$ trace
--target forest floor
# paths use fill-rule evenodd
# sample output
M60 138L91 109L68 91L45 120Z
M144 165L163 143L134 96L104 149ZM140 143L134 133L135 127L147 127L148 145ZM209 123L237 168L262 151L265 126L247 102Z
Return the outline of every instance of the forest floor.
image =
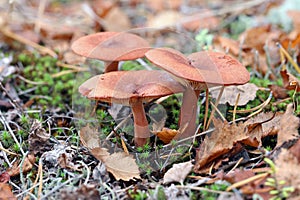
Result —
M81 1L55 0L27 1L23 0L13 1L0 0L0 175L0 199L210 199L297 199L300 195L300 142L299 138L300 112L300 67L300 7L296 0L250 0L246 1L238 0L177 0L171 1L159 0ZM136 147L134 143L134 126L131 110L128 106L89 100L78 93L78 88L86 79L104 72L104 63L99 60L79 56L72 51L71 45L80 37L98 32L110 31L134 33L146 39L153 48L164 47L172 48L186 55L199 51L216 51L228 54L241 62L250 74L250 82L243 85L225 87L221 99L217 97L223 87L210 86L207 97L205 91L201 91L198 106L197 131L187 139L173 140L174 135L181 131L178 125L183 94L176 94L154 100L144 104L151 134L149 141L145 146ZM158 69L145 58L120 62L120 70L149 70ZM207 109L205 105L206 97L209 103Z

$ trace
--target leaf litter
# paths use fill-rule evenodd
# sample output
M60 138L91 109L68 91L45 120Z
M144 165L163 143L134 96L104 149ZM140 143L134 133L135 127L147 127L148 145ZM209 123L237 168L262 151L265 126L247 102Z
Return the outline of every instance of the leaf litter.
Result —
M274 112L273 106L284 104L287 97L297 106L299 87L299 75L289 62L280 60L280 52L276 43L278 42L299 62L300 29L298 17L300 11L287 11L293 22L293 29L287 34L279 26L262 23L267 12L274 7L282 5L280 1L256 4L258 1L251 1L251 6L243 3L233 4L215 0L213 9L207 3L199 7L194 1L187 2L179 1L166 1L157 0L155 5L152 1L131 1L118 3L99 0L92 3L80 3L76 2L63 6L51 2L46 3L46 8L41 14L42 6L38 3L28 3L12 2L11 8L21 7L25 12L13 10L13 17L7 21L1 9L1 43L0 48L4 53L8 48L32 54L33 48L40 53L56 57L61 62L70 65L84 62L83 58L75 55L70 49L70 45L76 38L92 32L126 30L151 24L155 26L177 28L189 34L197 33L200 29L207 28L214 36L213 45L204 47L208 49L214 47L220 51L227 52L237 58L248 67L254 76L268 78L272 81L282 77L282 85L273 81L269 87L273 94L274 99L256 116L233 122L224 122L219 119L214 119L214 131L210 130L205 134L197 136L188 154L181 153L184 158L156 173L152 172L151 179L140 170L136 159L124 152L123 148L109 148L99 136L103 130L93 130L89 127L81 128L77 146L70 145L71 137L66 136L66 131L56 132L56 116L74 119L72 115L61 113L60 109L50 107L45 110L38 106L33 99L29 99L27 90L23 95L18 86L23 81L15 77L22 75L23 65L10 60L5 56L1 59L0 74L5 90L1 91L1 110L9 123L3 123L5 130L10 130L14 134L24 127L20 122L19 103L24 106L27 101L31 103L23 107L25 114L37 111L46 121L30 121L27 141L19 136L19 141L23 149L29 150L33 155L10 154L12 147L5 149L1 143L1 164L6 162L10 167L1 166L1 192L0 198L25 197L29 195L21 192L26 188L19 179L34 180L40 181L39 193L31 190L30 195L46 198L51 196L64 199L85 198L100 198L99 191L103 191L101 196L112 198L132 198L137 194L146 193L150 197L150 190L156 190L154 200L160 194L171 199L179 197L188 199L192 190L198 198L205 198L201 185L209 187L221 180L227 180L226 184L238 185L239 196L235 192L219 195L219 199L227 195L251 198L257 194L265 200L277 195L270 195L270 190L277 191L282 195L286 188L291 188L289 199L296 199L300 192L298 175L299 157L299 112L296 106L284 106L285 112ZM243 107L259 99L261 85L247 84L243 88L235 87L225 89L224 102L234 107L238 92L240 94L240 100L237 105ZM152 127L158 138L165 145L172 146L172 137L177 133L177 129L168 129L169 118L164 118ZM186 49L186 45L176 44L176 39L167 36L165 30L146 35L156 46L166 44ZM234 22L238 22L239 14L246 14L256 23L258 27L246 27L237 35L228 38L239 25L234 28ZM276 167L275 174L270 172L271 167L261 159L270 156ZM272 178L282 183L275 188L266 186L267 178ZM66 184L51 174L60 170L65 178ZM265 144L275 139L274 150L266 149ZM228 25L220 31L220 23L225 15ZM37 165L43 163L41 179L37 175ZM165 10L160 8L170 9L175 20L164 14ZM55 187L49 192L46 184L60 186L65 189ZM287 65L286 69L278 70L281 64ZM1 130L1 140L6 132ZM69 125L57 126L69 129ZM207 23L199 24L200 19ZM192 172L197 176L188 176ZM292 90L292 97L287 90ZM237 12L229 12L234 8ZM150 21L159 17L158 21ZM262 176L265 172L269 176ZM194 183L198 179L203 181ZM65 186L72 187L67 190ZM85 171L88 176L83 176ZM177 183L184 187L180 188ZM69 113L73 112L70 108ZM37 163L38 158L41 162Z

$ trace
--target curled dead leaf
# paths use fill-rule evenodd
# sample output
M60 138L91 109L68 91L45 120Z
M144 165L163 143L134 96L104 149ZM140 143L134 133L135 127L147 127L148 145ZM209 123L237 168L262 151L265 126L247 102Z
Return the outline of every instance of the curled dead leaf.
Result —
M191 161L186 162L177 164L174 164L171 169L168 170L165 174L163 178L163 182L164 184L174 182L178 182L182 184L183 186L183 182L188 174L190 173L194 165L193 165Z
M170 141L180 132L177 130L167 128L163 128L162 130L155 133L153 134L157 135L157 138L158 136L160 140L161 140L166 144L170 143Z
M280 86L272 84L273 85L269 85L268 87L268 89L269 87L272 92L273 96L277 99L283 99L288 97L289 96L286 89Z
M298 78L297 78L293 75L287 72L287 70L282 70L281 72L280 70L281 77L282 75L283 83L284 87L288 90L296 90L298 93L300 90L300 82Z

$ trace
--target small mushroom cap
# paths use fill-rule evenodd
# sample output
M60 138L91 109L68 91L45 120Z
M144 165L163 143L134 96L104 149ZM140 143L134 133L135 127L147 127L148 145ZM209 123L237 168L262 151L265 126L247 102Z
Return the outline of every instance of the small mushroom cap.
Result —
M110 102L117 103L125 105L130 105L137 101L142 99L143 102L147 102L160 97L176 93L183 92L185 89L166 72L158 70L140 70L138 71L115 71L95 76L89 79L85 82L79 87L79 92L83 95L90 99L99 100L105 102Z
M134 34L123 32L101 32L94 34L88 35L80 38L73 43L71 49L77 54L85 57L97 59L105 61L120 61L131 60L139 58L144 57L145 53L151 48L148 42L142 38Z
M244 84L250 80L250 74L242 64L234 58L223 53L207 51L198 52L191 54L187 57L181 53L173 49L167 48L156 48L158 49L153 49L147 52L145 56L153 63L178 77L185 79L191 82L196 82L212 84L225 85L235 85Z

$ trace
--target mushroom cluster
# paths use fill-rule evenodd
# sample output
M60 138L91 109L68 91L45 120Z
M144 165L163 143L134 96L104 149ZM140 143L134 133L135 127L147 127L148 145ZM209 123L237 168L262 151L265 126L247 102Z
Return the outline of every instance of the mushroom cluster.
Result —
M249 73L243 65L235 59L223 53L210 51L195 52L187 56L176 50L171 48L151 48L147 41L137 35L129 33L103 32L82 37L73 43L72 48L74 52L85 57L99 59L104 61L106 66L104 74L94 76L83 83L79 88L79 92L84 96L90 99L106 102L122 104L131 107L134 121L134 141L136 146L142 146L147 143L150 133L146 116L143 104L157 98L177 93L183 93L183 98L180 112L179 127L179 134L175 136L175 139L182 139L194 135L196 130L197 108L197 104L199 95L202 90L207 90L206 95L210 86L220 85L224 86L245 84L249 81L250 77ZM118 71L119 61L131 60L146 57L150 62L163 70Z

